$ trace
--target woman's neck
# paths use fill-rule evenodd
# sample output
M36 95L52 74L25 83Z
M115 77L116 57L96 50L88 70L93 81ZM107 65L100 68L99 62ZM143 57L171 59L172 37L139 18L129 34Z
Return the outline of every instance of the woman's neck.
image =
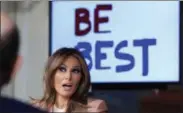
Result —
M60 95L57 95L56 98L55 106L58 108L62 109L67 107L69 100L69 98L66 98Z

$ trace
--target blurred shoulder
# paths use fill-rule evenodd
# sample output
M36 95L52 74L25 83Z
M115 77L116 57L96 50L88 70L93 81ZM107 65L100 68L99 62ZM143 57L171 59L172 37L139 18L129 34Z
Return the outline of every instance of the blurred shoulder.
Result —
M88 98L88 101L89 111L95 112L99 112L108 111L107 103L103 100L102 99Z
M74 105L74 112L87 112L88 106L80 103L76 102L73 101Z
M44 113L43 111L32 106L27 103L22 102L18 100L13 99L11 98L1 97L0 100L0 105L1 107L0 112L23 112L21 113L26 112L37 112Z

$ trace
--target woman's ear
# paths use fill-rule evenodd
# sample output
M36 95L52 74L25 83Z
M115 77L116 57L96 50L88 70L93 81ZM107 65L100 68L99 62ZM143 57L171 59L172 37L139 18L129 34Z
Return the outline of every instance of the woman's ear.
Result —
M18 56L15 62L12 73L12 75L11 73L12 77L13 79L16 74L20 69L22 65L23 60L22 56Z

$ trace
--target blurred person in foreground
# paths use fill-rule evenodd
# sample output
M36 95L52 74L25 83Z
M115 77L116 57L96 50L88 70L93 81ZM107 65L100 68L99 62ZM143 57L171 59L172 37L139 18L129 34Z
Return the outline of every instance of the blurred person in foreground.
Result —
M107 111L107 107L105 101L98 99L94 99L88 98L88 94L91 84L89 71L86 63L83 57L80 52L76 49L72 48L60 48L49 58L45 68L44 81L44 85L45 87L44 92L44 96L40 99L33 99L32 97L32 104L38 107L48 111L51 112L64 112L68 113L77 112L89 112L106 113Z
M20 67L22 60L20 56L18 54L20 44L19 40L19 32L17 27L15 24L8 16L5 12L1 12L1 20L0 24L1 28L0 35L1 35L0 40L0 90L1 90L3 86L9 83L12 78L14 78L14 76ZM2 96L0 96L0 113L44 113L44 112L32 106L14 99Z

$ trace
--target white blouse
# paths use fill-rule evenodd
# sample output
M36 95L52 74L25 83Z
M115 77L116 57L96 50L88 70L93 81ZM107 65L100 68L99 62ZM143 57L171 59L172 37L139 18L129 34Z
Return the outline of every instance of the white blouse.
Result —
M57 107L54 105L52 111L53 112L66 112L66 109L64 108L61 109Z

